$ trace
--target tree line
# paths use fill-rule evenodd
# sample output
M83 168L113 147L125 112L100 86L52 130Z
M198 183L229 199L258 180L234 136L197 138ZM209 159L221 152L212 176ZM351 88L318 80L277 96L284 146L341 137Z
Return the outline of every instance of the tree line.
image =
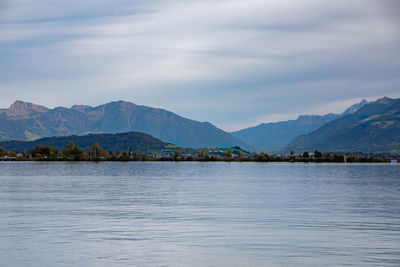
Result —
M58 148L48 145L38 145L26 151L19 153L12 151L8 151L0 146L0 158L5 159L32 160L43 160L54 161L58 160L71 161L96 161L121 160L142 159L146 157L145 155L133 153L132 148L129 149L129 152L125 150L121 152L119 151L107 151L101 148L99 144L97 143L90 147L83 149L70 141L65 147L60 150Z
M183 154L178 147L167 155L159 156L153 156L137 153L136 154L130 146L129 150L117 151L106 151L97 143L90 147L83 149L70 141L65 147L60 150L58 148L48 145L38 145L28 150L21 153L10 151L0 147L0 159L5 160L22 160L57 161L134 161L141 160L176 161L233 161L244 162L248 161L263 162L361 162L389 162L390 159L386 157L375 157L370 155L346 153L347 154L335 153L324 153L316 150L312 153L304 152L301 154L296 154L292 151L287 155L276 155L264 153L251 153L238 150L229 150L218 155L213 154L203 149L194 154Z

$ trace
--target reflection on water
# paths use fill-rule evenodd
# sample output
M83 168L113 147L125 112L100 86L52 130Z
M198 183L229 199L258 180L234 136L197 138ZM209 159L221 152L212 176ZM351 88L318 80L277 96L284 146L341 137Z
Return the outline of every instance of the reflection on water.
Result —
M400 266L400 165L353 164L225 163L174 162L80 163L2 162L0 166L0 266L186 266L190 265L205 266L336 266L340 265L357 266Z

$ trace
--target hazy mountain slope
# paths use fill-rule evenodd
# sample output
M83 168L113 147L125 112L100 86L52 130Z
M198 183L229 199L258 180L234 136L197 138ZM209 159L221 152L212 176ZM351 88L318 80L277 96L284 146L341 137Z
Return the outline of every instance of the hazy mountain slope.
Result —
M50 145L56 147L60 150L66 146L71 140L77 145L82 148L90 147L97 143L105 150L118 151L129 150L131 146L134 152L145 154L151 154L163 151L165 149L166 143L147 134L135 132L127 132L129 133L111 134L93 134L81 136L51 137L44 138L32 141L10 141L0 142L0 146L8 150L21 152L24 150L28 151L30 149L38 145Z
M234 136L241 139L257 148L257 150L268 152L276 151L286 146L293 139L302 134L311 132L326 123L340 116L339 115L333 114L328 114L323 116L313 115L306 115L300 116L295 120L261 124L257 126L248 128L235 132L230 133Z
M291 142L286 148L287 151L292 150L297 152L318 150L322 151L333 152L337 151L344 152L375 152L400 151L400 99L392 99L385 97L364 106L355 113L337 119L328 123L310 134L300 136Z
M346 109L341 115L343 116L355 113L356 112L362 107L367 104L368 104L368 100L367 102L365 99L363 100L359 103L357 103Z
M270 123L264 123L257 126L248 128L231 133L232 135L257 148L257 150L268 152L276 151L282 149L291 141L300 135L307 134L317 129L323 125L341 116L353 113L368 102L364 100L359 103L353 105L344 111L343 114L328 114L320 116L321 115L303 115L294 120Z
M150 134L155 137L168 142L183 146L196 147L204 147L227 146L238 145L243 147L247 147L242 141L230 135L207 122L200 122L183 118L171 112L161 109L157 109L144 106L140 106L125 102L120 101L111 103L86 110L90 118L99 118L91 125L91 131L96 132L108 132L112 133L121 132L132 130Z
M250 148L244 142L207 122L200 122L184 118L166 110L137 105L123 101L113 102L96 107L84 106L74 106L70 109L61 107L50 109L40 106L20 101L16 101L9 109L0 109L0 140L33 140L42 137L53 136L80 135L90 133L118 133L132 131L147 133L166 142L188 147L221 147L237 145L244 148Z

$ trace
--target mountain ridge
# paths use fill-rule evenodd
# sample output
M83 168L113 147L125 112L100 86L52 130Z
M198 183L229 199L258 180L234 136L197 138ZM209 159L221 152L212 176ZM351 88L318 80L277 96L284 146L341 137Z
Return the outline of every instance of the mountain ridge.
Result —
M201 122L185 118L164 109L148 107L120 100L93 107L84 105L75 105L70 108L58 107L51 109L27 102L17 101L7 109L0 109L0 141L15 139L22 140L32 140L44 137L55 136L82 135L92 133L117 133L133 131L146 133L164 141L181 146L198 148L203 147L225 147L238 146L249 149L248 145L239 139L227 133L208 122Z
M23 116L27 116L33 113L40 112L38 113L43 113L48 111L49 109L43 106L30 103L19 100L17 100L7 109L0 109L0 113L5 113L9 116L15 116L13 117Z
M317 129L325 124L342 116L345 114L350 114L356 111L363 106L368 103L364 98L361 102L355 104L348 108L341 114L336 114L330 113L323 115L300 115L294 120L281 121L279 122L264 123L237 131L231 133L232 135L257 148L257 150L265 152L275 152L281 150L293 140L300 135L309 133Z
M288 145L284 150L287 151L292 150L296 152L319 150L333 152L383 152L400 151L400 99L392 99L387 97L383 97L374 102L370 102L362 107L357 112L339 118L328 123L316 130L308 134L299 136L291 142Z

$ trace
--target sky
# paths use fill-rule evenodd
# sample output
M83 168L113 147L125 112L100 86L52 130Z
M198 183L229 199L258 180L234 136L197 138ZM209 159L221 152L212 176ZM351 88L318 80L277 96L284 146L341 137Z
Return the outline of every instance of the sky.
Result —
M185 117L201 121L208 121L227 131L237 130L265 122L294 119L301 114L341 113L349 106L364 99L373 100L384 96L400 97L400 0L299 0L295 1L279 0L214 1L202 0L85 0L0 0L0 108L9 107L16 99L52 107L84 104L94 106L117 100L129 101L137 104L167 109Z

